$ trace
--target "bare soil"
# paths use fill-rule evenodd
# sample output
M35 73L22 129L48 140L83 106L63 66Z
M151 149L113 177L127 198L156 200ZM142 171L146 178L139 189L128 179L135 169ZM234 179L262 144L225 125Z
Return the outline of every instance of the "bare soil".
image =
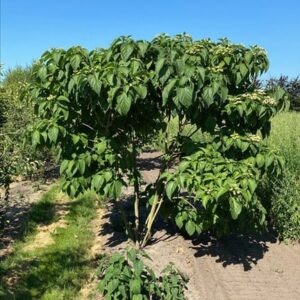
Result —
M185 294L189 300L208 299L271 299L289 299L293 300L300 299L300 244L289 244L279 243L271 233L259 236L239 236L235 235L220 239L207 235L203 235L194 240L186 238L176 232L174 228L165 226L157 228L150 245L145 250L153 260L147 263L158 273L170 262L174 263L178 269L189 277L188 289ZM117 231L114 222L114 211L110 208L105 213L101 213L102 217L98 224L100 230L97 245L97 252L112 252L121 250L129 245L134 246L131 242L127 240L123 233ZM159 152L145 153L140 160L143 167L143 174L145 182L154 182L159 172ZM124 195L129 195L131 191L124 191Z

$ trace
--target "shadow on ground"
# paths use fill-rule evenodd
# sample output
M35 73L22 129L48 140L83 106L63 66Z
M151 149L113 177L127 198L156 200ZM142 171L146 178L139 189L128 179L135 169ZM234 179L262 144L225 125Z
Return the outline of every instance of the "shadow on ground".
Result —
M256 265L259 260L263 258L268 249L267 243L275 243L277 240L273 234L266 234L260 235L232 235L220 238L217 238L207 234L203 234L198 238L192 241L193 246L190 247L195 251L194 256L197 257L210 256L215 257L217 263L222 263L223 267L230 265L234 265L241 264L246 272L252 269L253 265Z
M216 257L216 263L221 263L225 268L229 265L242 265L245 271L249 271L257 262L263 258L268 249L268 243L276 243L277 240L274 234L268 233L257 235L231 235L220 238L218 238L208 233L201 235L195 239L191 239L186 236L181 240L187 243L193 255L200 258L206 256ZM106 213L103 217L105 221L99 231L99 235L105 236L105 247L118 249L123 248L122 244L128 241L119 212L115 207L110 206ZM178 246L175 241L179 233L174 224L165 222L161 219L155 223L154 232L161 232L153 237L148 246L162 242L162 248L165 242L172 243L174 239L174 250ZM132 207L132 202L128 197L123 202L123 209L127 212L133 211ZM129 221L133 222L133 216L128 216Z
M216 263L221 263L224 268L230 265L242 265L245 272L249 271L257 262L263 258L268 249L268 243L276 243L275 233L267 233L259 235L232 235L221 238L218 238L208 233L202 234L195 239L191 239L178 231L175 225L171 222L166 223L162 219L158 219L155 224L154 229L156 233L148 245L162 243L163 248L165 242L174 244L174 249L184 242L189 249L191 255L200 258L206 256L216 257ZM102 227L99 230L99 234L105 237L105 242L104 246L109 248L122 249L125 243L128 239L125 233L120 211L115 207L110 205L107 210ZM139 158L138 165L141 170L151 172L161 168L161 159L157 153L146 152ZM120 202L124 211L128 214L133 213L133 201L132 196L127 196ZM147 211L145 208L141 213L141 220L146 219ZM134 223L134 215L127 215L129 222ZM179 234L183 237L180 241L176 241Z

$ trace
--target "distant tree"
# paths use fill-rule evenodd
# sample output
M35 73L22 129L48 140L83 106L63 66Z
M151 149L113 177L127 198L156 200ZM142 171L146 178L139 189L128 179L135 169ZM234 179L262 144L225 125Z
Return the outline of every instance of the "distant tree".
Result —
M290 79L288 76L281 76L278 78L272 78L268 80L266 85L266 89L273 89L279 86L286 90L288 94L290 101L290 108L291 110L300 111L300 78L299 76Z
M9 186L14 175L31 175L41 163L44 158L41 153L33 153L31 148L23 143L25 130L29 124L33 122L36 118L34 114L34 109L32 105L23 101L21 96L24 87L32 82L31 67L24 68L19 66L17 67L1 73L0 90L0 187L3 187L5 191L5 198L8 199L9 193Z

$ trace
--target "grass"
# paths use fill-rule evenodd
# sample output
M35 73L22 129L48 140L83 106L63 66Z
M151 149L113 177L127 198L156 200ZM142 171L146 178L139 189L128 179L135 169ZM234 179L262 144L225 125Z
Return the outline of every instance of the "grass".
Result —
M300 113L292 112L287 112L277 115L272 121L272 128L270 136L267 141L269 147L278 151L285 159L286 165L284 175L281 181L273 183L272 188L271 210L270 213L280 238L284 240L300 240Z
M36 233L36 228L38 224L48 224L57 219L53 207L59 195L58 190L55 188L45 194L32 211L29 218L27 234L24 239L15 245L13 254L6 258L0 265L1 284L0 291L0 299L45 299L49 300L70 299L76 299L80 289L89 276L92 269L92 265L89 259L88 250L93 242L93 235L90 226L91 220L95 218L96 214L96 205L95 196L91 194L87 194L75 200L68 202L68 212L65 218L67 226L62 228L58 228L52 237L54 242L46 247L42 248L38 248L31 251L24 250L27 245L33 240Z
M270 136L267 141L268 145L272 148L278 150L284 157L286 161L286 166L289 171L296 176L300 177L300 113L294 112L287 112L277 115L272 121L272 128Z

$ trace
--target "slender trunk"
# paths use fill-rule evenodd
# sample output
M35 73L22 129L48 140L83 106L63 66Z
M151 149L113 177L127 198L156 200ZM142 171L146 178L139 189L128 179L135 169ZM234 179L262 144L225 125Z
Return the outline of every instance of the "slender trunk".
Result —
M156 192L154 200L150 211L147 218L145 226L146 228L146 232L144 236L143 240L141 244L141 248L145 247L150 239L151 237L151 231L155 220L161 207L163 201L164 185L160 180L160 176L165 170L169 168L169 163L171 162L165 162L163 166L160 171L158 178L155 184L156 188ZM171 142L169 140L170 134L169 129L170 131L170 125L171 115L169 114L167 127L166 131L165 142L164 146L165 154L172 154L172 150L174 153L174 149L176 145L175 141ZM177 135L177 141L180 134L182 125L181 120L179 120L179 129Z
M151 232L153 224L155 220L160 209L162 203L162 199L157 195L156 194L154 201L147 219L146 227L146 231L145 235L141 244L141 248L144 248L150 239L151 237Z
M135 141L133 141L133 160L134 158L133 167L134 187L134 208L135 224L134 231L135 235L135 239L136 247L139 247L140 242L139 227L140 220L139 205L140 196L139 193L139 176L137 168L137 152L136 148Z

